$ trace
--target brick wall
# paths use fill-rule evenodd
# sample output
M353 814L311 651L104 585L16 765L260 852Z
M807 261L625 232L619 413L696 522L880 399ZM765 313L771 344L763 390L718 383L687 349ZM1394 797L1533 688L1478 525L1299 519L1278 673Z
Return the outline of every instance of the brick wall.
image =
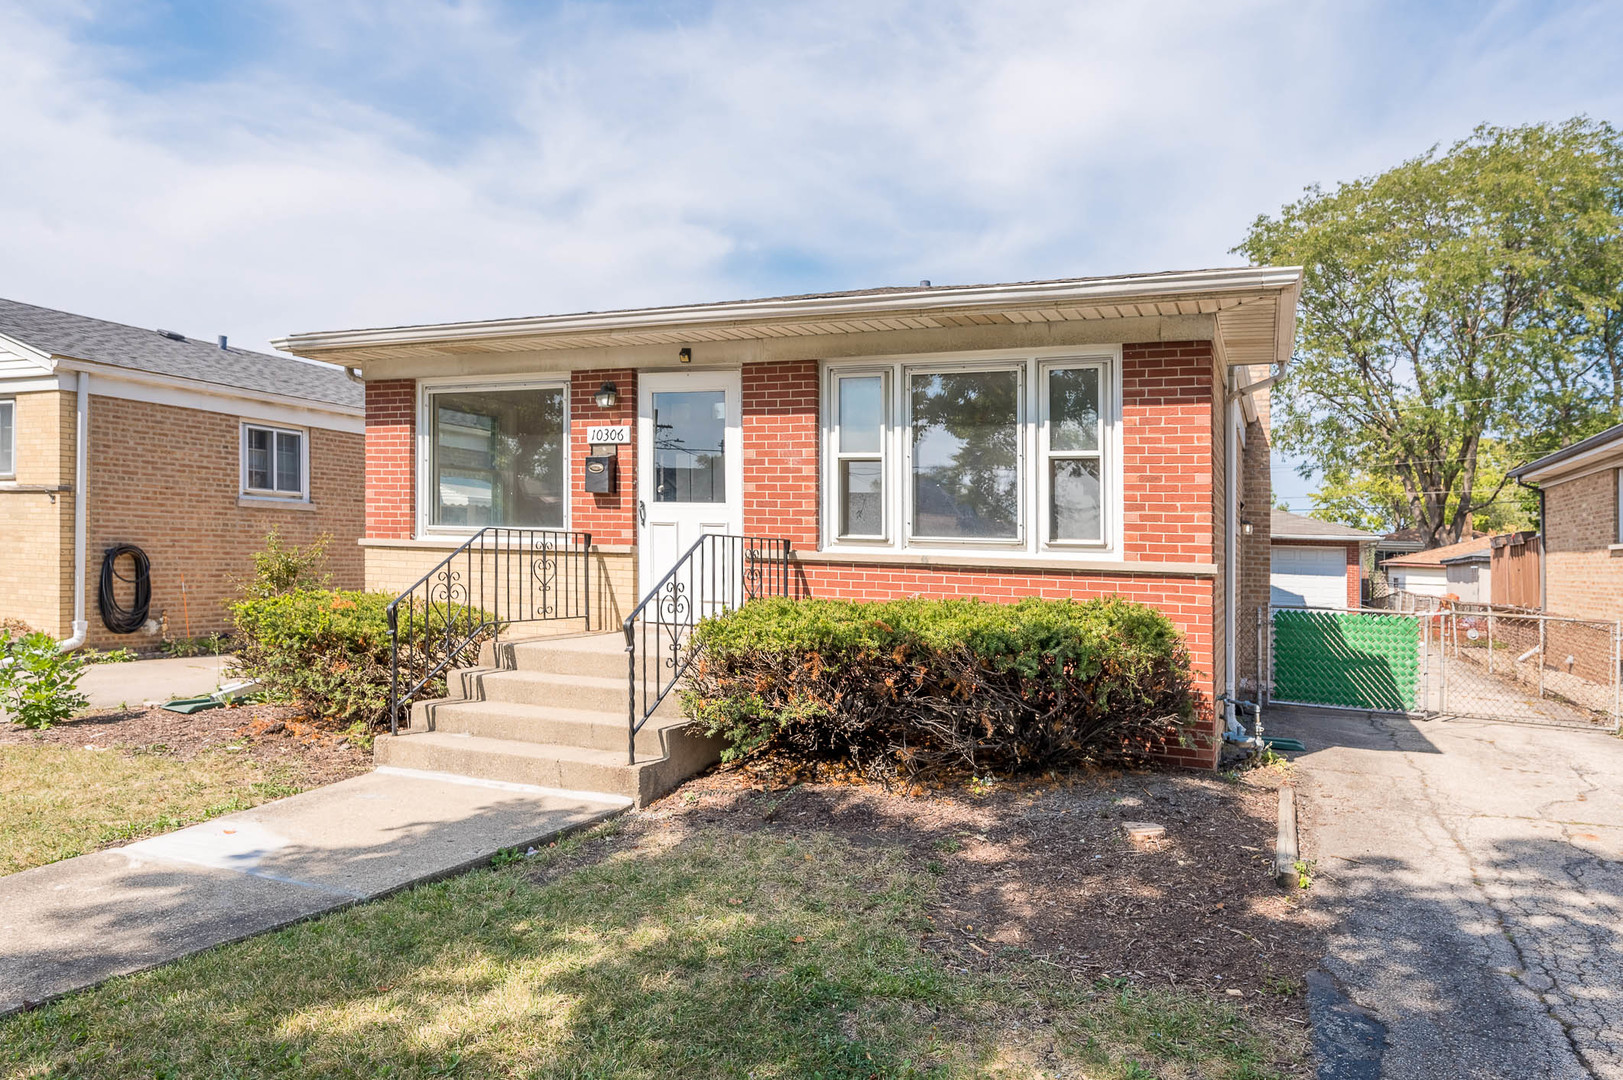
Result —
M742 373L742 426L744 465L744 528L746 535L788 537L797 549L814 550L819 544L819 489L820 457L819 370L815 360L786 363L744 365Z
M1617 475L1613 468L1545 487L1544 545L1546 608L1551 614L1609 620L1623 618L1623 551L1610 551L1610 545L1617 543Z
M329 566L336 587L360 587L363 580L362 558L356 542L363 528L362 481L363 436L315 428L308 432L312 509L238 505L240 482L240 420L234 416L92 395L91 403L86 602L93 647L142 646L157 643L143 634L115 636L102 625L96 603L103 550L118 542L140 546L151 560L151 617L165 617L169 637L186 636L188 617L193 637L224 630L229 625L225 606L272 525L288 543L305 544L324 531L332 535Z
M1252 534L1240 538L1236 605L1236 671L1239 696L1255 701L1258 689L1257 613L1268 605L1271 592L1271 505L1272 499L1268 392L1264 390L1257 393L1258 420L1247 426L1242 462L1240 518L1251 523Z
M1214 504L1213 435L1214 381L1211 343L1194 341L1123 346L1124 544L1127 557L1150 561L1213 561Z
M365 386L366 418L365 452L365 536L381 538L410 538L415 530L415 384L412 379L367 382Z
M15 479L0 483L0 550L6 557L0 577L0 617L20 619L30 627L62 638L71 632L73 493L5 490L14 486L71 487L74 477L75 395L52 390L15 395Z
M571 432L568 471L571 494L571 528L590 532L596 545L632 546L637 542L635 517L637 464L635 438L637 423L638 391L636 371L629 369L594 369L572 373L570 395ZM614 494L588 494L584 489L584 459L588 453L586 433L589 426L627 425L632 428L633 443L617 448L618 491ZM605 381L615 383L618 399L612 410L601 409L593 398Z

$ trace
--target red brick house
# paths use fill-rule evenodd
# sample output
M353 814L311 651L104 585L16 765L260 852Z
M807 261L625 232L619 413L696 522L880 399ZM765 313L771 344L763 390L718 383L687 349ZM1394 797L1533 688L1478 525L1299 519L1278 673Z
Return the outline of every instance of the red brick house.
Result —
M797 576L812 595L877 599L913 595L991 598L1124 596L1161 608L1185 633L1209 710L1199 739L1168 754L1191 765L1214 765L1223 721L1217 698L1236 686L1235 670L1250 671L1251 614L1269 598L1267 386L1292 353L1299 270L1248 268L961 287L908 287L665 308L290 335L276 347L357 370L366 382L367 466L365 561L369 587L404 589L482 525L522 525L590 531L597 625L611 627L703 532L787 538ZM606 457L619 472L611 491L600 486ZM1246 633L1234 634L1230 621L1244 612Z

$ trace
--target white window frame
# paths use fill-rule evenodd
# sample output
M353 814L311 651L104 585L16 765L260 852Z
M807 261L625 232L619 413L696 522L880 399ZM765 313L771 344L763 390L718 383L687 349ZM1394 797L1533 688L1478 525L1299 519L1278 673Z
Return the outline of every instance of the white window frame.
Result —
M1037 365L1037 380L1032 395L1039 411L1037 433L1039 449L1035 476L1037 495L1035 522L1041 545L1047 549L1095 552L1108 547L1111 536L1114 500L1110 497L1110 443L1113 425L1110 419L1111 365L1107 359L1058 358L1040 361ZM1051 537L1051 461L1056 460L1080 460L1092 457L1099 460L1101 491L1101 518L1098 538L1089 540L1059 539ZM1049 376L1054 370L1092 369L1099 372L1099 426L1097 451L1054 451L1051 446L1051 397L1049 391Z
M241 498L267 502L284 503L310 502L310 431L306 428L245 419L240 424L239 443L240 447L239 458L240 474L239 494ZM252 487L249 480L249 433L252 429L272 434L271 467L274 474L275 464L275 438L279 435L296 436L299 440L299 490L294 492Z
M10 414L8 427L9 435L9 443L0 447L0 451L10 463L9 468L0 471L0 479L15 480L17 466L16 449L17 418L16 399L12 397L0 397L0 410L8 410Z
M892 371L885 367L842 367L832 370L828 380L831 396L829 401L830 429L828 448L830 465L828 473L833 515L828 518L829 531L840 543L858 546L890 545L893 537L892 488L893 484L891 444L893 423L888 406L892 399ZM844 515L840 502L840 466L844 461L879 461L881 472L881 532L877 535L847 535L839 532ZM861 379L877 377L880 381L880 442L877 452L845 452L840 449L840 382L845 379Z
M556 389L562 391L564 436L563 453L564 458L563 523L558 525L513 524L502 528L569 530L571 526L575 483L573 450L574 444L571 404L571 376L565 372L557 377L516 379L510 376L422 378L416 381L416 535L418 539L472 536L481 526L435 524L433 520L433 500L437 499L433 469L434 462L433 399L438 394L464 391L481 392L512 390Z
M1123 457L1121 346L1114 344L1043 350L1006 350L859 358L823 362L821 451L822 493L821 549L830 552L969 555L987 557L1123 561L1122 529ZM912 447L910 375L1015 369L1020 375L1019 423L1020 427L1018 535L1014 540L912 537ZM1094 541L1048 540L1048 370L1069 367L1095 367L1101 371L1101 539ZM838 447L838 380L842 377L883 374L885 427L882 439L885 536L877 538L840 536L838 468Z

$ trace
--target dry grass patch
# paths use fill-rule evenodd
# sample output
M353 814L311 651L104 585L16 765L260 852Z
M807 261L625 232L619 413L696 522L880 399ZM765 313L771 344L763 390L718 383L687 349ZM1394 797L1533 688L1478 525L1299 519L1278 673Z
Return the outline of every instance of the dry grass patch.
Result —
M1302 1048L1224 1003L1177 991L1094 981L1012 954L994 970L969 970L926 946L940 878L917 865L902 845L853 841L830 831L744 830L654 814L635 814L530 859L444 881L135 976L0 1022L0 1072L15 1077L755 1077L1194 1077L1256 1080L1295 1073Z

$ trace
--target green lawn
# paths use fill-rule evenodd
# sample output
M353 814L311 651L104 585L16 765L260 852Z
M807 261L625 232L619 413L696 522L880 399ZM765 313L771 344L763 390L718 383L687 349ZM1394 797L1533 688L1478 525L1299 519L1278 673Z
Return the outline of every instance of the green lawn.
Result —
M0 1072L9 1077L783 1077L1039 1076L1256 1078L1276 1076L1274 1061L1301 1053L1260 1034L1239 1011L1192 995L1077 984L1057 968L1012 953L994 958L990 972L966 970L921 947L936 878L885 844L856 845L828 832L778 834L651 823L617 832L614 824L528 861L468 874L115 982L0 1023Z
M184 760L158 753L120 748L90 750L58 744L24 745L0 745L0 833L6 840L0 848L0 874L7 874L149 835L160 833L299 791L288 770L257 762L245 752L214 750Z

